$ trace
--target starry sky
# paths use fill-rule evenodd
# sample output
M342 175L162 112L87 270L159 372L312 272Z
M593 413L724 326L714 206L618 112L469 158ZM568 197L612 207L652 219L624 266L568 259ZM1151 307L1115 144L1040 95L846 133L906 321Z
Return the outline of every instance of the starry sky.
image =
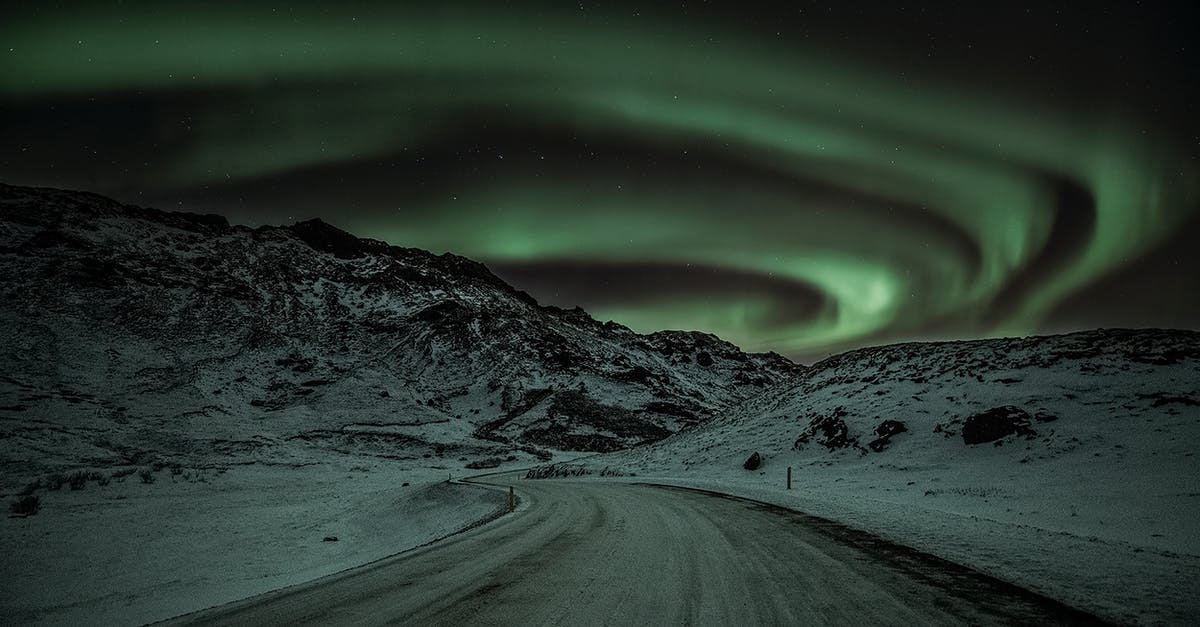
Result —
M317 217L361 236L478 259L544 304L577 306L640 331L684 329L712 332L751 351L773 350L806 362L847 348L902 340L992 337L1110 326L1200 327L1200 176L1194 11L1184 3L1037 2L825 3L710 2L632 3L480 3L28 3L10 8L0 27L0 181L87 190L145 206L222 214L243 225L276 224Z

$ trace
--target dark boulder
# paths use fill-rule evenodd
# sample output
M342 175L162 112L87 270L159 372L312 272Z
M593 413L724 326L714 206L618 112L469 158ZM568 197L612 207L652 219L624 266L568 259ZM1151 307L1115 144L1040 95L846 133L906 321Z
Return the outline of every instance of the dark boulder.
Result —
M908 431L907 427L903 422L895 420L886 420L874 429L874 433L878 437L867 444L874 452L881 452L889 446L890 440L894 435Z
M1037 433L1030 426L1032 418L1029 413L1022 409L1014 406L1003 406L990 409L967 418L964 423L961 432L965 444L970 445L996 441L1011 435L1019 435L1029 437L1036 437Z
M754 452L743 464L744 469L753 471L759 468L762 462L762 458L758 452Z

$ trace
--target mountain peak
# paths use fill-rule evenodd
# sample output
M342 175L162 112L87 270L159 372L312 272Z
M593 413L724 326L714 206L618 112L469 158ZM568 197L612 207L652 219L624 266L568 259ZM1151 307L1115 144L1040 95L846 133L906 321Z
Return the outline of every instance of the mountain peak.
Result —
M359 238L347 232L325 222L318 218L295 223L286 229L315 250L329 253L339 258L346 259L357 258L372 252L378 252L387 246L381 242Z

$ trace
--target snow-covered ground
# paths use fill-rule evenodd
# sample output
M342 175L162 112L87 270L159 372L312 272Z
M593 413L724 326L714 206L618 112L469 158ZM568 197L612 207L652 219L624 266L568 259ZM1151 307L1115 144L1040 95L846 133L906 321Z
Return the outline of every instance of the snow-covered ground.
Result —
M90 481L82 490L39 491L43 507L35 517L0 519L0 613L5 624L134 625L166 618L310 580L391 555L447 535L501 513L506 495L484 487L446 482L448 471L461 478L463 469L413 469L389 460L331 456L300 467L255 464L208 470L162 468L148 484L135 473L102 486Z
M655 444L582 461L596 475L605 467L638 476L622 479L699 487L779 504L856 527L974 568L1118 622L1144 624L1194 624L1200 617L1200 459L1200 366L1195 335L1097 333L1036 339L873 348L816 366L795 388L770 392L739 411ZM967 418L1004 405L1028 411L1028 431L968 446L961 434ZM886 420L904 421L907 430L894 435L881 452L871 449L875 429ZM760 468L750 471L742 465L754 451L764 459ZM785 490L786 467L793 468L793 490Z

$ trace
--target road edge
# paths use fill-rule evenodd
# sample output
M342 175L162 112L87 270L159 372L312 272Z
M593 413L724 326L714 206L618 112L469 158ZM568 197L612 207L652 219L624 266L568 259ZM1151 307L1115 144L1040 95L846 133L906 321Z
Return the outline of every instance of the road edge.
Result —
M147 623L143 623L143 627L178 623L199 614L243 604L268 596L298 590L316 585L329 579L343 577L353 572L375 566L384 561L391 560L428 547L448 539L474 530L501 519L510 513L504 505L499 505L492 512L455 530L420 544L312 579L265 591L246 597L176 615ZM458 479L447 479L442 483L452 483L471 486L495 491L501 490L500 486L472 481L476 478L526 470L520 469L475 475Z
M780 515L802 519L808 529L835 542L865 551L866 546L882 547L896 555L902 555L928 565L969 573L1012 595L1022 598L1048 611L1051 616L1067 625L1097 625L1112 626L1120 624L1054 598L997 577L974 568L882 537L877 534L830 519L778 504L740 495L702 488L649 481L632 481L628 484L696 493L711 497L748 503Z

